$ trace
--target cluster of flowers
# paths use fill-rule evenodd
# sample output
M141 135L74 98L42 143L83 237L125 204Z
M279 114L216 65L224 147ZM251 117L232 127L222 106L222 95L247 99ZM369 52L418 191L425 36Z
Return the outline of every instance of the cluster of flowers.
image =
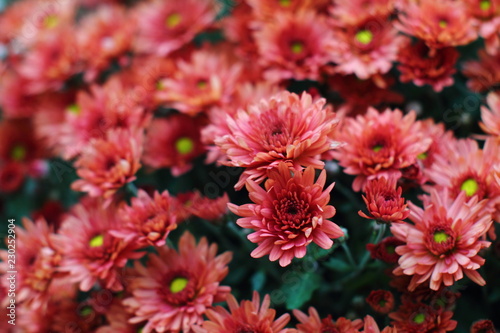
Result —
M18 231L17 266L18 327L29 332L202 332L381 332L374 319L321 318L316 309L292 311L299 323L288 329L289 313L276 319L268 295L238 302L223 283L232 253L217 254L217 245L184 232L175 248L169 241L168 234L192 215L214 221L230 211L239 216L238 226L254 231L247 238L258 245L250 255L255 258L266 256L284 266L305 255L311 242L329 250L346 232L330 219L337 213L329 201L333 183L326 187L325 161L337 161L345 173L355 176L351 189L362 192L368 210L359 215L390 227L391 236L367 247L373 257L391 265L392 286L402 294L398 310L392 292L375 289L366 302L393 321L382 332L443 332L455 330L452 308L458 295L446 289L465 276L481 286L486 283L477 270L486 262L479 253L496 239L494 221L500 222L500 94L495 92L500 81L500 0L278 0L247 0L230 3L230 15L223 16L228 6L215 0L149 1L21 0L6 9L0 18L0 103L3 117L0 123L0 192L11 193L21 188L26 177L47 177L52 157L72 162L79 178L70 187L86 196L66 212L51 201ZM432 120L417 120L417 113L379 107L404 102L403 96L389 89L396 80L390 71L397 68L400 82L431 86L436 93L453 84L459 52L456 48L480 39L485 42L478 61L467 61L461 69L471 90L482 93L491 91L481 109L483 136L461 139ZM168 167L174 177L187 173L201 155L207 163L244 168L235 189L247 188L252 203L237 206L225 195L211 199L197 192L177 195L141 188L128 203L121 189L131 185L141 167L148 173ZM295 81L315 82L308 91L298 95L285 90ZM421 202L407 202L402 193L416 188L424 191ZM495 332L491 320L474 323L473 332ZM344 101L335 107L324 99L335 91ZM8 271L6 251L0 253L2 274ZM0 299L8 301L6 285L0 286ZM230 311L213 303L226 301ZM79 302L82 291L89 297ZM212 39L204 44L203 33Z

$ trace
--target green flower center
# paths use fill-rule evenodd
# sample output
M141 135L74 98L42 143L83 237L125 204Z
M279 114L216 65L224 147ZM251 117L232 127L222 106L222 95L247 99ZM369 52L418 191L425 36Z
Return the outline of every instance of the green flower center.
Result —
M102 235L96 235L98 236L94 236L89 242L89 246L93 248L95 247L99 247L103 245L104 243L104 236Z
M371 149L375 152L379 152L383 147L382 145L376 145Z
M480 9L484 11L486 11L490 9L491 7L491 1L487 0L482 0L484 1L480 1Z
M289 7L291 4L291 0L279 0L279 4L284 7Z
M423 160L427 158L428 156L429 155L425 152L423 153L422 153L418 155L417 156L418 159Z
M182 18L182 16L178 13L175 13L171 14L166 18L165 23L168 28L175 28L181 22Z
M81 309L80 314L83 317L90 315L93 312L92 307L88 306L86 306Z
M374 37L372 32L368 30L361 30L357 32L355 36L355 39L362 44L366 45L372 42L373 38Z
M20 145L15 145L11 151L11 158L17 161L22 161L26 156L26 149L24 146Z
M386 252L389 254L394 254L395 252L395 247L393 246L387 246L386 248Z
M420 313L416 315L413 319L414 322L418 324L422 324L425 320L425 314L421 313Z
M182 137L177 140L175 144L176 149L179 153L183 155L188 154L192 152L194 148L194 144L193 140L187 137Z
M206 80L199 80L196 84L199 90L200 89L204 89L206 88L208 84Z
M292 52L292 53L296 54L300 54L304 49L304 44L301 42L293 42L290 47Z
M67 111L68 111L74 114L78 115L80 113L81 109L79 105L76 104L72 104L67 107Z
M59 23L59 18L55 15L51 14L49 15L48 15L44 18L43 23L44 27L48 28L49 29L55 28Z
M438 27L445 28L446 28L448 24L448 22L444 20L440 20L438 24L440 26Z
M479 185L476 180L472 179L468 179L464 181L461 186L460 189L466 192L467 196L471 196L475 194L478 190L479 189Z
M182 277L177 277L173 279L170 284L170 290L172 293L176 293L180 292L185 289L189 281L186 278Z
M436 243L440 244L447 241L450 237L450 236L443 231L438 231L433 234L433 238Z

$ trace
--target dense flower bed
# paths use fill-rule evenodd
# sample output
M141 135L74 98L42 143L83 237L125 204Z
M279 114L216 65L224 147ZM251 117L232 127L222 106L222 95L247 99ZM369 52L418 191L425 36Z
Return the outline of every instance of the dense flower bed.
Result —
M116 332L259 333L494 332L500 325L500 244L497 240L500 216L500 0L148 0L144 1L46 0L0 1L0 170L0 234L7 237L0 253L0 332Z

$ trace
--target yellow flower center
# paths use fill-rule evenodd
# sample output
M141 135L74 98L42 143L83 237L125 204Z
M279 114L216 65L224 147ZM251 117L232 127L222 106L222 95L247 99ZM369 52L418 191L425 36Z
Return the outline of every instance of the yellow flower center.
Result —
M438 24L439 24L439 27L444 28L446 28L448 24L447 21L443 20L440 20Z
M89 246L93 248L94 247L99 247L103 245L104 243L104 236L102 235L96 235L98 236L94 236L89 242Z
M185 289L188 283L188 279L187 279L183 277L177 277L173 279L170 284L170 290L172 293L176 293L180 292Z
M472 179L468 179L464 181L461 186L461 190L462 190L466 192L467 196L471 196L475 194L478 190L479 189L479 185L476 180Z
M427 158L428 156L426 152L425 152L423 153L422 153L418 155L417 156L418 159L423 160Z
M291 45L291 49L292 53L296 54L300 54L304 49L304 44L301 42L293 42Z
M374 37L372 32L368 30L361 30L357 32L355 36L355 39L362 44L366 45L372 42L373 38Z
M182 19L182 16L178 13L172 13L174 14L170 14L166 19L165 23L168 28L174 28L177 26L178 26Z
M182 137L177 140L175 144L176 149L180 154L185 155L183 154L188 154L192 152L194 148L194 144L193 140L187 137Z
M15 145L11 151L11 158L17 161L22 161L26 156L26 148L21 145Z
M206 80L199 80L196 84L199 90L200 89L204 89L206 88L208 84Z
M52 14L48 15L44 18L43 23L44 27L48 28L49 29L55 28L59 23L59 19L56 15Z
M383 147L382 145L376 145L371 149L375 152L379 152Z
M439 244L444 242L448 240L451 237L443 231L437 231L439 232L435 232L433 236L435 242Z
M487 0L482 0L484 1L480 1L480 9L484 11L486 11L490 9L491 7L491 1Z
M76 104L73 104L67 107L67 111L73 113L73 114L78 115L81 111L81 110L80 106Z
M413 319L414 322L418 324L420 324L424 322L425 320L425 314L421 313L420 313L416 315Z
M289 7L291 4L291 0L279 0L279 4L284 7Z

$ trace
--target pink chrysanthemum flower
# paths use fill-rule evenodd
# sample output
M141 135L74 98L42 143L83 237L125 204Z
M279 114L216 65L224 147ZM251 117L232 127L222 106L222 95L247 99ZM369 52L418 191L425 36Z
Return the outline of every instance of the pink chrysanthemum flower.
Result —
M485 50L478 50L479 61L466 61L462 67L462 73L469 79L467 82L467 87L474 92L485 92L497 89L500 81L500 52L498 52L494 55L490 55L485 52Z
M313 10L319 12L326 10L331 1L327 0L281 0L277 1L255 0L245 0L251 7L252 13L259 21L268 21L273 19L277 13L295 13L305 9Z
M482 121L479 125L484 132L497 137L500 137L500 93L490 92L487 97L487 101L488 107L482 106L481 109L481 115Z
M398 34L396 29L384 19L377 17L369 17L355 25L342 26L334 28L335 39L335 43L330 46L330 51L332 54L332 59L336 64L334 70L338 73L345 74L354 74L360 79L364 80L374 75L385 74L392 68L392 63L396 61L400 46L404 42L404 37Z
M129 241L134 241L143 246L151 245L156 246L163 246L170 231L177 228L177 218L173 199L167 190L160 194L156 190L152 197L142 190L138 190L137 197L131 198L131 206L123 205L118 212L123 224L117 230L113 230L112 234L117 237L123 238Z
M228 251L216 257L217 248L216 244L209 245L206 239L202 238L197 246L194 236L187 232L179 239L179 252L170 248L162 247L157 249L159 254L150 254L146 268L136 261L135 267L140 276L131 282L130 289L133 296L124 300L124 304L136 314L128 321L132 323L139 323L147 319L147 323L143 329L143 333L158 332L170 332L174 333L185 332L191 332L192 325L202 323L204 313L213 303L223 301L230 291L229 287L220 285L221 280L227 275L228 271L227 265L232 256Z
M476 270L485 262L478 254L481 249L489 246L490 242L479 240L488 230L492 223L491 215L486 209L487 200L478 202L477 195L467 200L466 192L461 192L456 199L450 199L446 189L441 193L433 189L429 196L424 196L424 209L410 203L410 219L414 224L406 223L392 224L391 230L395 237L405 242L405 245L396 247L396 252L400 255L399 266L393 272L397 275L408 275L412 276L408 289L413 290L420 284L427 282L432 290L438 290L442 285L451 286L456 281L462 279L464 274L479 285L483 285L486 283Z
M138 27L138 34L135 47L139 52L152 54L153 52L159 56L164 56L180 48L191 41L195 35L205 29L215 20L216 12L215 6L216 2L212 0L188 0L181 2L174 1L152 0L139 5L136 10L137 15L136 19Z
M326 318L321 319L316 309L311 306L308 310L308 315L297 309L293 310L293 314L300 322L297 326L297 333L327 332L350 333L357 333L363 326L363 322L361 319L351 320L341 317L334 322L329 314Z
M261 305L259 294L254 290L252 300L243 300L239 305L233 295L228 295L226 300L229 308L229 311L220 306L213 309L208 309L206 313L208 320L203 323L200 327L194 327L195 333L222 333L245 332L286 333L292 331L284 328L290 319L290 314L284 314L275 320L276 311L270 308L271 301L269 295L265 296Z
M221 218L227 211L227 205L229 202L229 198L226 192L221 197L211 198L202 196L199 192L194 192L192 197L189 201L189 203L186 208L190 213L200 218L211 221L215 221Z
M204 152L204 148L200 140L200 124L199 120L193 118L182 114L175 114L165 118L155 118L147 129L144 150L143 161L145 166L156 168L169 167L174 176L178 176L188 171L192 168L192 161Z
M466 8L463 3L452 0L437 1L431 0L420 0L422 1L408 3L404 8L404 13L399 15L400 22L396 24L398 29L407 34L416 37L425 41L429 48L434 49L450 46L466 45L477 38L477 33L471 24L471 20Z
M94 80L100 72L108 67L111 61L119 57L131 48L132 41L131 36L134 30L134 25L130 24L129 20L124 7L116 5L117 6L100 6L97 11L83 18L78 28L76 37L79 55L80 59L85 63L85 78L88 82Z
M115 291L119 291L123 289L120 272L126 264L128 259L138 259L145 253L135 252L138 244L113 236L110 231L119 228L121 222L118 219L116 206L111 206L103 210L101 200L87 198L80 204L76 205L65 219L54 240L57 248L63 255L60 270L69 273L72 282L79 283L80 290L89 291L97 281L105 288Z
M330 10L332 17L337 21L339 25L345 26L352 25L356 25L371 17L376 17L382 22L387 24L389 15L394 11L394 0L334 0Z
M474 19L474 24L477 28L479 36L485 40L485 48L488 53L492 55L496 54L498 49L500 46L500 1L496 0L465 0L465 4L470 15Z
M228 204L229 209L234 213L242 217L236 222L240 227L254 229L254 233L248 235L248 239L254 243L258 243L258 247L252 251L251 257L258 258L268 254L271 261L279 260L280 266L288 266L294 257L301 258L305 256L309 244L313 242L325 249L329 249L333 244L332 240L343 236L344 234L338 225L328 220L335 215L335 208L328 204L330 198L329 194L334 184L323 190L326 179L326 173L324 169L315 183L314 180L314 167L307 167L304 172L294 171L293 177L285 163L280 163L278 170L269 171L269 178L265 184L265 190L250 179L246 184L250 198L255 203L239 206Z
M290 13L283 12L274 14L272 21L256 25L254 36L258 47L260 64L265 68L264 76L269 80L276 82L289 79L304 80L319 80L320 68L332 60L330 50L335 44L332 33L326 22L326 17L310 10L302 10L298 12Z
M431 85L435 92L439 92L445 87L453 85L454 80L452 76L456 71L455 66L460 53L453 47L446 47L431 51L423 41L419 41L413 45L409 38L405 45L400 49L398 57L400 76L401 82L407 82L412 81L415 85L420 86L427 84Z
M142 151L143 134L139 132L134 133L127 130L119 129L107 131L105 139L92 139L86 148L75 163L77 170L77 175L83 179L76 180L71 186L73 190L85 192L94 197L101 196L106 199L110 199L116 191L124 185L135 180L135 173L139 170Z
M189 61L181 59L177 62L177 68L170 77L165 78L159 81L159 88L155 95L158 100L178 110L183 113L194 116L202 112L206 112L211 107L227 103L237 84L240 76L241 66L230 59L230 50L200 50L193 53Z
M355 191L361 190L368 180L381 177L392 178L390 177L400 178L402 174L401 169L411 166L415 163L418 155L426 152L431 142L431 138L426 138L420 130L420 122L415 122L416 114L412 111L404 117L401 111L397 109L393 111L388 109L381 113L370 107L365 115L360 115L355 118L347 118L335 139L347 143L333 152L334 156L345 169L345 173L357 176L352 186Z
M395 177L387 179L383 176L382 178L369 180L363 191L367 194L363 198L370 215L367 215L361 211L358 212L359 215L368 219L374 219L382 223L388 223L401 222L408 217L409 213L405 199L401 196L402 188L397 186L397 180Z
M23 222L24 229L18 226L14 229L16 233L5 239L6 245L10 245L9 249L15 246L15 255L8 255L11 253L6 250L0 250L0 257L2 261L0 264L0 269L3 273L14 270L9 264L15 263L15 270L17 270L16 281L16 302L25 304L34 309L44 311L54 289L54 279L62 275L57 270L62 255L57 251L51 238L51 230L46 221L42 219L33 222L25 218ZM2 279L2 283L8 283L8 279Z
M314 102L309 94L304 93L300 96L285 91L267 100L261 100L260 103L249 106L247 110L239 110L235 116L226 118L231 133L215 140L215 142L230 160L221 164L246 168L235 187L240 190L247 179L255 180L258 184L267 177L268 170L276 168L280 162L285 162L292 168L300 170L302 166L312 166L316 168L322 168L324 164L320 159L321 154L337 146L337 142L333 141L334 131L338 121L334 112L328 108L324 108L326 101L321 99Z

